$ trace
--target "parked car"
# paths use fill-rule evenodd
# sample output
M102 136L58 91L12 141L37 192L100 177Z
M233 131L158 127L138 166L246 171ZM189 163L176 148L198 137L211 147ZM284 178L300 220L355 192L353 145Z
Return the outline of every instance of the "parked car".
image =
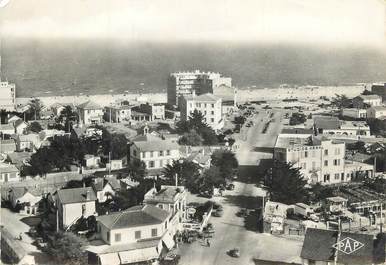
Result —
M234 190L235 186L235 185L231 183L227 185L226 188L228 190Z
M223 210L224 209L220 208L216 210L213 210L212 212L212 216L215 217L221 217L223 214Z
M240 257L240 252L239 248L235 248L230 250L229 249L228 253L231 257L235 257L236 258Z

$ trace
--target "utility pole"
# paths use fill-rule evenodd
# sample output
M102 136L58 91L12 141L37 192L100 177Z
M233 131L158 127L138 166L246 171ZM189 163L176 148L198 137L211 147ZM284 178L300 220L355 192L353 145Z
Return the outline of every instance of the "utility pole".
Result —
M111 152L109 152L109 175L111 175Z

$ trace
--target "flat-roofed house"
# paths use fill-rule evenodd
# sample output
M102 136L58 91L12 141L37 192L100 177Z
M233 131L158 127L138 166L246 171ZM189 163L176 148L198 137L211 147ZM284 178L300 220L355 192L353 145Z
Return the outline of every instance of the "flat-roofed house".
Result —
M217 130L221 129L224 125L224 121L222 115L222 99L213 95L209 93L200 95L196 95L194 92L190 95L186 95L181 97L179 104L181 113L181 119L185 121L189 120L190 115L196 110L202 113L204 120L212 129Z
M369 177L373 177L373 166L368 164L345 160L345 143L342 141L329 139L324 136L315 136L304 134L280 134L277 139L274 149L274 158L280 161L291 163L296 167L300 168L300 171L307 180L312 183L319 182L323 184L329 184L345 182L349 182L355 179L360 174L364 174Z
M97 198L94 191L91 187L87 187L83 188L62 189L57 192L56 199L56 204L58 213L59 223L59 228L63 229L71 225L81 217L86 218L92 215L96 215L96 202Z
M172 237L169 233L169 220L171 213L151 205L138 205L123 211L97 217L97 234L104 244L88 248L89 253L89 264L98 264L102 265L119 264L151 264L158 260L163 248L172 249L175 243Z

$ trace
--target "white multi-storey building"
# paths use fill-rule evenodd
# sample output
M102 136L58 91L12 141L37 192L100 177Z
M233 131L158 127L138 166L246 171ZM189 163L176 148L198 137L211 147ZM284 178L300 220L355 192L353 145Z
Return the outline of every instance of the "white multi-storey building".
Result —
M147 125L144 129L143 135L139 135L132 139L132 143L130 146L130 161L131 163L137 160L143 161L148 169L155 172L162 170L166 165L171 164L174 160L178 160L180 157L179 145L175 142L171 140L163 140L163 139L148 133L148 129ZM150 174L152 172L147 172Z
M168 79L168 86L167 90L168 98L168 103L174 105L178 105L178 101L180 98L180 96L192 94L192 90L196 92L196 94L213 93L213 89L220 86L224 85L230 87L232 86L232 79L229 77L223 77L220 73L208 72L202 72L198 70L192 72L181 72L171 73Z
M81 104L77 106L78 116L79 114L79 120L81 124L89 125L90 124L97 124L102 122L103 114L103 108L99 105L91 101L87 101L87 102Z
M9 111L14 111L16 108L16 88L15 84L0 80L0 109L3 109Z
M290 163L299 168L304 177L311 183L333 184L335 183L348 182L357 177L359 172L362 172L371 178L373 175L373 165L350 161L345 161L345 143L340 141L331 140L323 136L315 136L304 134L280 134L275 145L274 152L274 158L280 161Z
M196 110L200 111L204 117L204 121L211 127L215 130L219 130L224 126L224 122L222 116L222 99L217 97L212 94L206 93L208 94L204 94L197 96L193 91L193 95L188 95L181 97L180 102L181 120L188 120L190 115Z

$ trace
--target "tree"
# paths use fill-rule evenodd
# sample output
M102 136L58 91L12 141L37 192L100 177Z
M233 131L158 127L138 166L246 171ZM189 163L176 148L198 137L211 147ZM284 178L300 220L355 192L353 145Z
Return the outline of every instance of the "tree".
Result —
M70 232L61 232L54 234L53 238L49 240L47 246L45 247L45 251L56 260L57 264L63 264L80 265L85 263L87 256L85 249L87 244L86 241L81 238Z
M29 120L33 119L36 120L40 119L40 113L43 108L43 104L42 104L40 99L36 98L30 100L29 104L28 102L29 108L27 117L28 119Z
M179 144L181 145L198 146L202 145L203 141L203 138L193 129L188 132L183 134L183 135L179 140Z
M326 199L326 198L334 196L333 191L334 189L331 187L323 185L319 183L315 183L317 184L312 185L309 191L309 202L312 203L316 203Z
M129 176L134 180L140 183L143 182L144 179L147 173L146 168L146 164L142 161L136 159L129 164L128 169Z
M120 133L111 134L106 128L102 128L102 139L103 151L104 155L108 156L110 152L111 154L111 159L121 159L126 156L127 156L128 151L127 144L128 143L127 139L124 134L118 134Z
M336 94L334 98L332 99L331 104L340 109L344 108L348 108L352 106L352 100L350 99L345 95L340 95Z
M279 161L275 159L273 166L267 173L266 183L269 194L272 201L279 202L287 204L292 204L300 202L305 202L307 198L307 191L305 187L307 181L303 177L301 173L299 168L295 168L292 164Z
M204 116L200 111L196 110L194 110L187 121L181 121L177 123L177 132L181 134L187 133L191 131L191 130L195 130L202 138L203 140L203 144L208 145L214 145L218 143L216 134L214 130L204 122Z
M34 121L33 123L32 121L28 127L28 130L35 133L38 133L43 130L43 129L39 122Z
M380 135L384 137L386 137L386 120L383 120L372 118L368 119L367 118L367 122L370 128L372 134L375 135Z
M219 169L220 174L223 179L229 179L236 174L238 166L238 161L235 155L232 151L226 150L217 150L212 154L211 159L211 164Z
M235 124L239 124L241 125L245 123L246 119L244 116L237 116L234 118L234 122Z
M386 194L386 180L380 177L375 177L377 178L366 178L365 181L365 186L366 186L371 189L379 193Z
M361 153L366 153L365 142L361 141L358 141L354 143L347 143L346 146L347 150L353 151L357 151Z
M79 117L77 112L73 110L71 106L67 105L61 112L57 120L57 122L61 123L63 125L66 132L70 132L73 124L79 122Z
M291 125L296 125L304 123L307 119L306 115L304 113L300 113L296 112L295 114L294 112L290 118L289 123Z
M177 160L173 160L171 164L166 165L163 170L164 177L165 181L165 184L174 185L176 176L178 176L178 184L184 186L193 193L197 193L200 187L199 186L197 180L200 176L199 167L196 163L185 159L180 162Z
M373 95L374 93L366 89L360 94L365 95Z

